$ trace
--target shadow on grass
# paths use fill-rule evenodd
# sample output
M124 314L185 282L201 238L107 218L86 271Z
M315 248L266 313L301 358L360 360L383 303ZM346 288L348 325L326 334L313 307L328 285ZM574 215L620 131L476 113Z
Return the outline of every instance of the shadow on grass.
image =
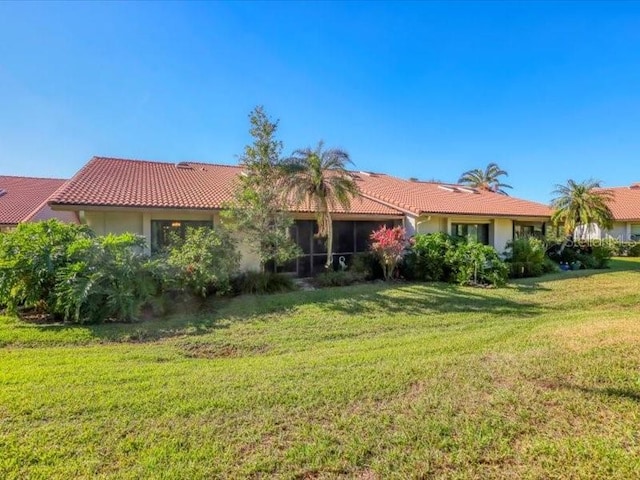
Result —
M571 271L573 270L548 274L541 277L511 280L510 284L526 291L526 288L541 288L544 283L552 282L562 280L581 278L587 278L599 275L617 272L627 272L640 273L640 258L616 258L611 260L609 268L601 269L590 269Z
M81 344L95 342L129 342L134 343L151 342L170 337L203 335L219 328L227 328L228 324L219 323L211 314L204 313L190 314L183 314L170 315L164 318L128 323L78 324L57 323L49 324L31 324L18 322L11 327L18 332L15 339L5 343L23 344L27 343L42 344Z
M434 283L420 284L416 283L394 284L375 283L308 291L300 291L268 295L248 295L227 299L213 298L206 302L204 310L197 313L175 314L169 317L133 323L110 323L95 325L58 324L38 325L17 323L14 328L21 330L13 343L79 344L93 342L151 342L170 337L203 335L216 329L227 328L233 322L264 319L274 315L285 314L308 306L328 315L340 315L373 317L381 315L429 316L435 314L460 313L495 314L518 318L530 317L539 313L543 308L533 303L513 300L504 295L509 289L502 290L465 288L453 285ZM28 340L33 332L41 337Z
M501 290L488 290L458 287L453 285L436 283L430 284L407 283L409 284L371 284L332 288L266 297L240 298L231 300L221 313L235 319L242 320L260 315L296 309L306 305L313 305L329 313L352 315L373 316L381 314L393 314L415 316L452 313L493 313L525 317L534 315L540 312L540 307L533 303L511 300L500 294Z
M569 389L592 395L625 399L640 403L640 391L629 388L614 388L610 387L600 388L579 386L570 384L563 384L562 387Z

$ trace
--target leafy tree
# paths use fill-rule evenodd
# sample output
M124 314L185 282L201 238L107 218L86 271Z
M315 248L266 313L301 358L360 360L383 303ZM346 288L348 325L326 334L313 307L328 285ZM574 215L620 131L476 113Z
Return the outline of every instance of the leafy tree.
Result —
M405 229L399 226L393 228L389 228L383 226L371 234L371 250L379 260L382 267L385 281L392 278L396 268L403 257L407 243L405 236Z
M196 295L205 297L211 293L227 293L231 286L230 282L231 276L239 267L240 255L237 250L235 241L227 230L223 228L202 228L189 228L183 241L176 239L169 251L167 261L169 265L177 270L178 281L180 286L189 290Z
M347 152L339 149L323 149L323 142L319 142L315 149L308 148L296 150L288 160L287 167L289 175L287 179L287 190L292 197L297 206L304 205L315 212L318 229L317 237L327 239L327 256L325 268L329 269L333 263L333 225L331 211L339 207L348 210L351 204L351 200L359 194L357 185L345 167L352 162Z
M287 210L287 199L282 195L284 174L284 163L281 158L282 144L275 136L279 122L270 120L262 106L258 106L249 114L250 126L250 133L253 138L253 143L246 146L240 161L243 170L242 174L238 177L232 200L223 215L231 227L242 233L245 241L251 250L259 257L263 272L267 263L281 264L299 256L299 250L289 232L293 221Z
M555 196L551 203L554 212L551 219L555 225L563 224L566 237L572 237L578 227L584 227L581 233L584 237L591 225L595 224L604 229L612 228L613 216L608 204L613 200L613 193L609 190L602 189L601 182L593 179L581 182L576 182L570 179L566 185L557 185L553 193Z
M483 190L499 193L504 195L508 195L504 189L507 188L513 188L509 185L501 182L500 178L504 176L508 176L508 173L500 168L496 163L490 163L484 170L480 169L475 169L464 172L459 178L458 183L466 185Z

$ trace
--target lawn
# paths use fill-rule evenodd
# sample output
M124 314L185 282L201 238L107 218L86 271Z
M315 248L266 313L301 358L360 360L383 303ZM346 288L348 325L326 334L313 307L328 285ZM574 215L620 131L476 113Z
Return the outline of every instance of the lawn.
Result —
M611 270L571 272L515 282L503 289L477 289L438 284L378 284L213 302L211 312L140 324L91 326L25 325L12 318L0 317L0 478L338 478L639 478L640 470L640 262L618 259Z

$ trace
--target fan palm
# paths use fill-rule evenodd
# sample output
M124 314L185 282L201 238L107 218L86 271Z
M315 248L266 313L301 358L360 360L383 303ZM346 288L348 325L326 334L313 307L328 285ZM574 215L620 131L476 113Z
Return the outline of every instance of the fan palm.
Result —
M613 193L609 190L601 189L601 182L591 179L579 183L569 179L566 185L557 185L553 193L555 197L550 204L554 210L552 220L555 225L564 224L564 231L566 236L572 236L577 228L581 226L586 227L583 233L594 223L605 229L611 228L613 221L613 216L608 204L612 201Z
M323 142L319 142L318 146L314 149L309 148L296 150L287 162L287 177L286 181L287 195L291 195L296 205L306 204L309 209L315 212L318 229L317 237L327 239L327 256L325 268L331 268L333 261L333 228L331 211L339 207L348 210L351 204L351 200L359 194L358 189L346 166L353 163L347 153L339 149L323 149Z
M500 177L504 176L508 176L508 173L500 168L496 163L490 163L484 170L480 169L475 169L464 172L459 178L458 183L474 187L479 189L507 195L505 188L512 188L511 186L500 181Z

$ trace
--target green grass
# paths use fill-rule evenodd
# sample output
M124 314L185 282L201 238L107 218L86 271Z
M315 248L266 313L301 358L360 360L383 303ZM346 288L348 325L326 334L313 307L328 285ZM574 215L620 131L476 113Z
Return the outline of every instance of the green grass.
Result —
M618 259L611 270L570 272L515 282L504 289L488 290L436 284L368 285L212 302L213 312L139 324L90 326L30 325L0 316L0 478L364 478L639 478L640 470L640 262Z

